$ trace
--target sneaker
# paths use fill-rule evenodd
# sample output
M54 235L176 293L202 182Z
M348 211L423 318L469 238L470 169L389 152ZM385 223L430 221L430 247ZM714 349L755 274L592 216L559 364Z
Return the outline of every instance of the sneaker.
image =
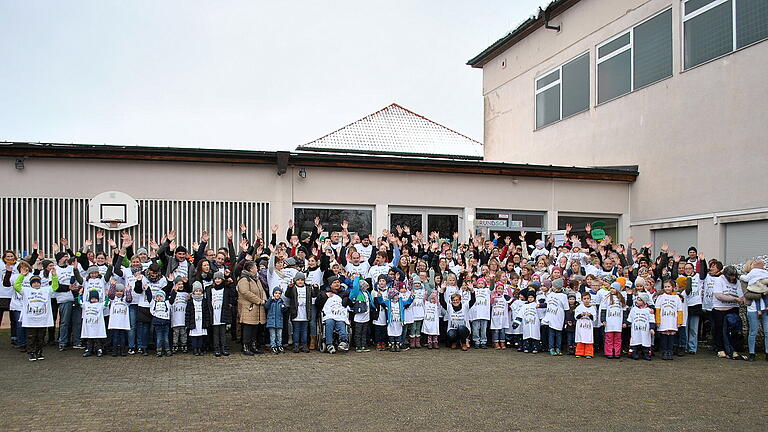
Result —
M361 353L363 352L362 349L363 348L356 348L355 351L357 353Z
M560 351L562 350L556 350L556 354L557 356L561 356L564 354Z
M580 355L575 355L576 358L582 358L582 356Z
M294 346L292 352L295 353L300 353L300 346L298 344L294 344Z
M141 352L142 356L148 356L149 354L147 350L145 349L140 349L139 351Z
M361 352L368 352L372 351L368 348L364 346L364 347L361 348Z
M130 355L134 355L136 354L136 350L133 348L129 348L127 353Z
M64 346L59 346L59 352L62 352L66 350L66 347Z
M533 354L537 354L539 352L537 350L533 350L532 352Z
M162 357L163 355L162 351L160 350L159 349L156 353L156 357Z
M484 343L483 342L480 346L481 349L487 349L487 345Z
M221 355L222 355L220 351L215 351L214 354L215 357L221 357Z
M34 361L38 360L36 353L30 352L28 354L28 360L30 361Z
M309 353L310 351L307 345L305 344L301 346L301 352L304 353Z
M343 342L339 343L339 349L343 351L348 351L349 347L349 344L346 342Z
M280 346L277 348L279 353L283 353L284 351L284 347L282 346Z
M586 359L590 359L594 357L592 356L585 356Z
M223 356L229 356L230 354L228 350L223 350L222 353Z
M327 348L327 352L330 354L334 354L336 351L336 349L333 344L329 344Z
M525 353L529 353L529 350L526 349L522 351Z
M552 350L549 350L549 354L552 356L555 356L556 355L556 351L554 349L550 349Z
M277 347L272 347L272 352L274 355L278 355L279 353L279 351Z
M748 357L748 361L753 362L756 360L756 355L754 353L750 353Z
M90 350L85 350L84 354L83 352L83 357L88 357L92 356L92 354Z
M81 344L77 344L79 345L73 345L72 349L85 349L85 347Z
M103 351L102 349L98 349L96 353L97 358L98 357L102 357L103 355Z

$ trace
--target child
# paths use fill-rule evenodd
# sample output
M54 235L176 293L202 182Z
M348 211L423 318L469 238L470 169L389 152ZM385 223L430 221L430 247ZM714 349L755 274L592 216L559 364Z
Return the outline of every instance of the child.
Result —
M193 284L192 294L188 298L187 303L184 309L185 317L185 324L184 333L188 328L192 351L195 356L203 356L202 348L204 338L208 335L207 330L210 325L210 311L206 304L204 293L203 284L199 281L195 281Z
M561 349L562 345L562 334L565 321L565 310L569 309L567 296L563 292L563 279L556 279L553 283L553 288L546 296L546 312L545 319L548 326L549 350L550 355L562 355Z
M370 311L374 306L370 293L368 291L369 285L359 274L354 276L353 287L350 293L350 299L353 303L353 310L354 314L353 321L353 332L356 352L369 352L370 350L366 347L369 336Z
M126 356L128 352L128 335L131 328L130 323L129 305L132 303L132 295L130 290L127 290L123 284L119 283L109 289L108 297L110 300L110 318L108 327L111 331L113 340L112 352L112 356L115 357L119 355Z
M283 312L288 308L282 298L282 290L279 286L274 288L271 298L266 302L264 306L267 313L267 328L269 332L270 344L273 354L278 354L284 351L282 344Z
M51 307L51 299L58 286L58 281L55 268L52 272L51 285L45 288L41 287L41 278L35 274L30 276L31 266L19 266L20 273L14 283L14 291L22 294L23 300L21 323L27 334L27 351L29 361L44 360L43 347L47 328L54 325ZM29 285L24 284L27 280Z
M376 347L378 351L382 351L386 349L386 341L387 316L383 305L376 303L376 307L371 310L373 329L374 327L374 339L376 343ZM388 276L384 274L380 274L376 281L376 292L372 294L374 298L385 295L388 291L391 281Z
M79 297L82 310L82 318L81 339L85 341L86 347L83 357L89 357L94 354L98 357L103 356L102 343L102 339L107 337L104 318L104 307L107 301L105 296L104 298L100 297L99 290L93 289L86 292L87 298Z
M166 299L165 291L160 290L156 291L153 297L150 289L145 290L148 300L151 299L149 307L151 317L151 324L156 336L156 353L157 357L162 357L164 352L166 356L172 356L169 339L170 325L171 305Z
M423 324L420 331L427 336L427 349L439 349L439 345L438 340L440 332L440 325L439 325L441 313L443 310L438 300L439 294L437 290L434 290L430 292L428 299L424 304L424 315Z
M577 300L576 293L568 294L568 310L565 311L565 323L564 332L566 336L566 342L568 355L575 355L575 323L576 325L575 311L578 305Z
M648 307L646 294L635 297L635 305L630 312L625 325L631 327L631 334L630 345L632 349L632 359L639 360L641 350L644 359L650 361L651 359L651 347L655 333L656 324L653 311Z
M176 276L172 282L171 292L168 301L172 305L171 322L172 339L171 343L172 347L172 353L176 353L180 351L187 353L187 336L186 310L190 294L186 292L184 283L182 277ZM198 284L202 290L202 283L196 280L193 284L193 291Z
M389 347L391 352L400 352L401 348L400 339L403 333L403 326L405 309L412 304L414 298L410 297L407 300L401 299L401 293L394 289L389 292L389 299L385 299L380 292L374 301L376 304L383 305L386 312L387 324L387 334L389 341Z
M476 349L486 349L488 324L490 319L490 290L487 286L485 278L480 277L476 282L475 293L476 301L470 312L471 325L473 342Z
M491 297L491 315L490 326L492 334L492 338L495 349L506 349L505 338L505 331L509 326L509 322L508 307L509 303L512 299L510 296L505 294L505 288L503 282L497 282L493 293Z
M212 321L210 328L213 335L213 343L214 355L219 358L221 355L230 356L229 349L226 340L226 330L227 324L231 324L232 319L231 306L232 302L231 297L231 291L225 281L225 273L221 271L217 271L213 277L213 284L206 288L204 296L209 315L211 316ZM294 328L294 336L297 332Z
M589 292L585 292L582 296L582 303L575 309L576 327L575 333L576 349L576 357L593 358L594 352L593 340L594 342L593 326L596 313L595 307L591 305L592 296Z
M421 337L423 321L425 316L425 300L427 291L424 286L421 279L418 275L414 275L412 281L412 287L413 303L409 309L412 313L413 317L413 324L411 325L410 342L412 348L421 348Z
M663 292L656 300L655 305L656 309L655 314L655 319L658 329L661 333L661 348L663 360L673 360L673 346L678 328L682 325L683 316L682 303L680 297L674 291L674 287L675 281L668 279L663 282Z
M522 305L516 318L515 325L522 327L522 334L523 342L522 347L524 353L538 353L541 334L540 333L540 320L538 314L539 304L536 300L536 295L529 291L526 299L526 303Z
M626 301L623 295L621 284L618 282L613 282L610 287L609 293L603 297L600 307L601 322L604 328L604 353L606 358L611 359L616 359L620 358L621 352L621 340L622 328L624 321L624 311L626 307Z
M403 310L403 330L399 339L400 348L405 351L409 350L410 348L415 347L412 339L410 343L406 343L406 338L410 335L412 326L414 321L413 314L410 307L408 307ZM408 302L412 305L413 299L412 293L404 282L397 285L397 289L399 292L399 298L404 301Z
M518 352L522 352L523 350L522 338L523 330L519 324L516 324L518 317L522 317L520 310L525 304L527 300L525 293L519 292L517 296L519 298L510 304L509 324L508 331L511 338L511 346L516 348Z

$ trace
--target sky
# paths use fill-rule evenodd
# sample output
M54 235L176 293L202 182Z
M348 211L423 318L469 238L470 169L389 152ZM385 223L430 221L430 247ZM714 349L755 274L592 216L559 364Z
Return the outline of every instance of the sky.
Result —
M296 148L388 105L393 102L482 142L483 126L482 72L464 64L535 11L541 0L357 0L229 1L177 0L151 1L137 0L0 0L0 141L9 141L272 150Z

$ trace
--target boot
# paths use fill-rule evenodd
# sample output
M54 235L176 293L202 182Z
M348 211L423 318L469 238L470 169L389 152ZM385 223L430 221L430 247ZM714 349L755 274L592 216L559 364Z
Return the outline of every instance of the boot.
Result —
M416 348L416 344L415 339L417 338L413 337L410 337L410 348Z
M461 348L463 351L467 351L469 348L469 344L465 342L465 343L462 344Z
M242 354L246 356L253 356L254 354L250 349L250 347L246 344L244 344L243 347Z
M310 336L309 349L310 350L315 350L317 346L317 336Z
M415 348L420 348L422 347L421 342L421 336L418 336L414 338L415 340Z
M433 349L437 350L440 349L438 338L435 336L432 343L433 345Z
M112 357L117 357L118 355L118 351L121 349L118 347L114 347L113 345L112 350Z
M304 345L301 345L301 352L305 353L309 353L310 351L310 350L306 344L302 344Z
M127 346L123 346L121 350L120 355L124 357L128 355L128 348Z
M293 346L293 348L292 352L295 353L299 353L300 351L300 345L297 343L296 342Z

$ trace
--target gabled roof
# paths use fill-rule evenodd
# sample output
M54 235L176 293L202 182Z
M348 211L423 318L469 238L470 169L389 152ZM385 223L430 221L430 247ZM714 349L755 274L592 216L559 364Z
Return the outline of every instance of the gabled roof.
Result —
M474 68L481 68L490 61L497 56L541 27L545 26L551 18L555 17L580 1L581 0L541 0L538 9L504 36L485 49L466 63Z
M465 159L483 159L483 148L481 143L393 103L378 111L307 144L298 146L296 150L305 151L337 152L382 155L437 156Z

